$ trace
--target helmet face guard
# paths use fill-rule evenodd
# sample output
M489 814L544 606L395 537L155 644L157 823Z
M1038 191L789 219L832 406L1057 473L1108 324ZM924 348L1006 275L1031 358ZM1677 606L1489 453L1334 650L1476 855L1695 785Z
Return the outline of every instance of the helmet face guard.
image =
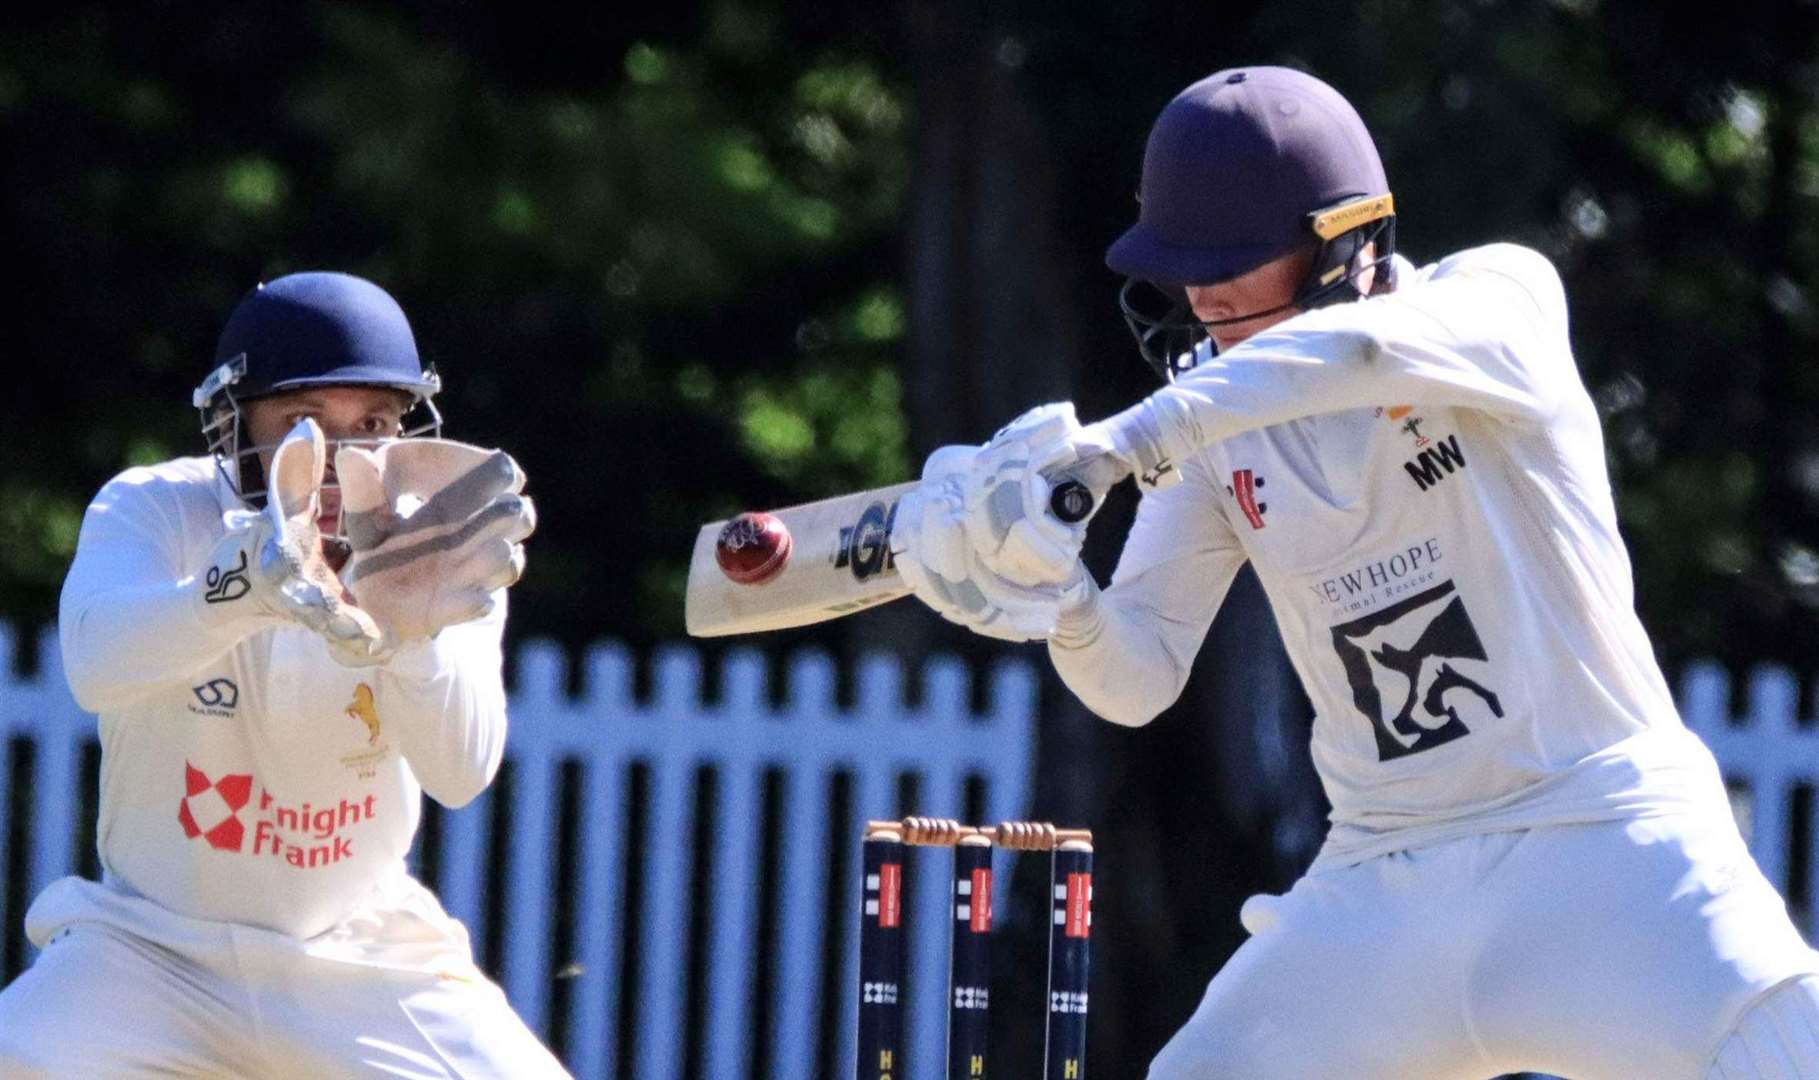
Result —
M1202 345L1210 354L1216 350L1209 330L1293 309L1302 311L1363 298L1368 294L1357 285L1367 268L1376 268L1375 288L1383 287L1394 250L1394 204L1390 194L1348 200L1308 213L1305 224L1320 244L1308 273L1290 301L1277 307L1209 322L1194 317L1185 288L1128 277L1119 292L1119 307L1143 357L1165 383L1198 364ZM1365 248L1375 245L1370 261L1360 261Z
M398 439L420 436L440 437L443 418L431 398L442 384L433 364L424 370L419 384L370 382L314 383L299 386L283 384L246 395L236 395L235 386L246 381L246 358L242 354L217 367L194 392L191 403L199 410L202 434L221 474L240 498L252 509L263 508L267 492L264 468L260 454L276 450L276 445L252 444L245 426L244 407L249 401L315 386L355 386L394 390L410 395L413 403L406 409ZM330 456L340 446L378 446L393 438L330 439ZM339 490L333 480L323 483L323 490Z

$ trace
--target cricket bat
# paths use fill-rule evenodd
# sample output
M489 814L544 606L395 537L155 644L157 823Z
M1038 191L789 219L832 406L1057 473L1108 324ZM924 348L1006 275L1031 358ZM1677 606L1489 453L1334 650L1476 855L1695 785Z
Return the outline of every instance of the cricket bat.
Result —
M910 590L896 570L889 545L899 499L918 484L910 482L769 511L748 513L701 526L693 548L686 587L685 624L690 636L709 637L776 630L815 623L855 613L908 595ZM1089 518L1098 502L1086 484L1070 478L1054 486L1049 511L1070 525Z

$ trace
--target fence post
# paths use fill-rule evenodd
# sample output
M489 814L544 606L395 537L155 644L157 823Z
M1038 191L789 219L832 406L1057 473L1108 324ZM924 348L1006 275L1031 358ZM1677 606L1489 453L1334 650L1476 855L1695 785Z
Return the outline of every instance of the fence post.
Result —
M821 1013L820 945L825 892L835 886L829 872L826 815L829 756L811 733L823 729L835 709L834 674L831 662L821 653L806 653L797 657L789 669L789 699L785 721L802 747L802 754L790 762L784 778L784 831L780 846L782 859L777 976L777 1004L774 1010L775 1076L810 1076L814 1071L816 1025Z
M1792 821L1794 786L1819 781L1819 730L1799 726L1797 717L1798 681L1792 673L1778 667L1759 667L1751 673L1748 708L1744 722L1734 723L1730 716L1729 681L1722 667L1707 661L1688 665L1681 685L1680 706L1687 723L1712 751L1728 784L1744 787L1744 793L1733 793L1732 804L1739 826L1760 869L1784 896L1809 896L1814 859L1805 859L1809 879L1793 882Z
M79 806L81 747L93 730L95 720L80 711L69 696L61 660L59 639L54 629L48 629L40 636L38 669L32 687L36 701L37 747L31 782L33 792L50 796L33 798L31 864L28 895L34 897L55 880L73 872L75 838L82 833L75 816Z
M686 948L690 919L689 880L694 861L691 798L695 761L682 755L657 753L646 758L649 781L649 818L644 843L641 919L637 1077L680 1075L684 1049L682 1037L687 1006ZM673 648L660 651L656 663L657 708L646 722L663 726L671 738L682 738L688 734L676 729L699 722L701 687L699 660L692 650Z
M558 832L560 746L556 734L575 717L566 705L567 664L559 648L544 640L521 647L507 731L513 770L510 816L511 835L504 878L494 885L507 891L505 950L501 965L503 986L520 1016L535 1031L546 1032L551 973L555 862L560 846Z
M576 979L570 1001L568 1066L581 1079L617 1075L623 912L625 729L638 719L632 692L631 658L622 647L607 645L594 648L588 655L583 699L578 710L591 724L583 774L581 868L576 905Z
M741 649L730 654L724 664L720 708L712 715L719 767L712 851L712 924L709 931L704 1077L751 1075L751 959L755 956L757 913L763 878L770 870L757 864L763 825L757 726L768 723L767 666L759 653Z

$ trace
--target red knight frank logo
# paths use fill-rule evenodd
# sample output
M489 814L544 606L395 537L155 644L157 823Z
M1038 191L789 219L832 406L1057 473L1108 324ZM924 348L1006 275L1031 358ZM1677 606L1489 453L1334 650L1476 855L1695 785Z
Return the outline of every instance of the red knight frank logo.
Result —
M177 817L187 839L203 838L213 849L255 856L269 856L295 868L309 870L331 866L354 856L354 844L364 825L377 817L377 796L370 792L352 797L331 793L323 800L283 803L261 784L254 799L255 777L249 774L229 774L214 779L185 761L185 791Z
M186 837L190 839L201 837L214 849L237 852L242 850L245 832L237 813L250 801L253 777L249 774L228 774L213 780L186 761L185 768L185 797L181 800L178 818Z

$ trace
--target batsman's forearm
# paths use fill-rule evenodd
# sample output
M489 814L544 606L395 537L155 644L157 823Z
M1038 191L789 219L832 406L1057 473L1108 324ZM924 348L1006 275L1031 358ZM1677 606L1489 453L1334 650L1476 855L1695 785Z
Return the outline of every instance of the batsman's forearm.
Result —
M1166 642L1146 627L1144 619L1119 610L1095 590L1087 602L1063 612L1048 642L1049 656L1064 683L1092 711L1104 719L1123 726L1145 726L1178 698L1188 674L1167 649Z
M1494 245L1449 259L1432 280L1358 304L1339 305L1302 314L1207 359L1143 401L1104 422L1137 468L1188 459L1203 448L1243 432L1296 419L1357 408L1407 403L1476 409L1509 418L1544 420L1561 408L1563 388L1577 384L1557 275L1541 255L1507 245Z
M1206 448L1242 432L1308 416L1400 400L1404 396L1435 393L1417 380L1401 377L1379 358L1381 346L1362 331L1332 329L1306 332L1268 332L1202 364L1141 401L1105 421L1114 441L1146 487L1166 485L1168 473Z
M1185 685L1195 656L1245 556L1216 511L1218 494L1201 468L1189 463L1180 482L1146 497L1140 503L1111 585L1101 592L1094 588L1084 602L1064 610L1049 638L1049 654L1063 680L1096 714L1127 727L1144 724L1175 702Z

